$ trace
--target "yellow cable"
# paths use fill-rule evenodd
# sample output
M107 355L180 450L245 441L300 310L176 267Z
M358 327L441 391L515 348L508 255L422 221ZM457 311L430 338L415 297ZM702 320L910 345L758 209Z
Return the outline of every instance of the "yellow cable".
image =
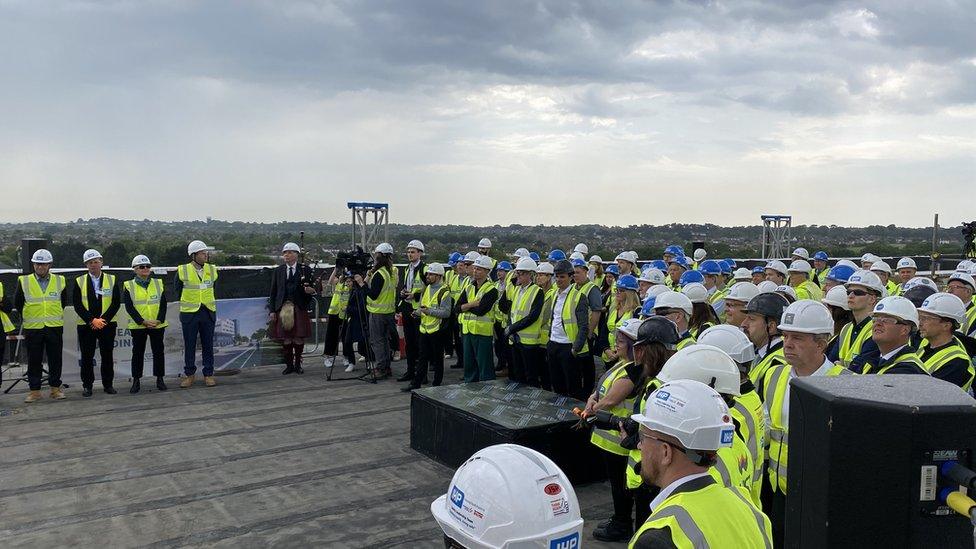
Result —
M972 509L976 506L976 501L958 490L949 494L947 498L947 502L950 507L957 512L968 518L971 518L970 514Z

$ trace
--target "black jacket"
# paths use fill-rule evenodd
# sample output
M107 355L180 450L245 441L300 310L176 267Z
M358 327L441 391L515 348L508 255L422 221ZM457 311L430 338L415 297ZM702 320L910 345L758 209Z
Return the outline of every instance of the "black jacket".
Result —
M409 273L410 265L408 264L399 268L396 292L397 311L404 313L411 313L413 310L412 302L405 299L401 298L401 291L406 288L407 277ZM426 283L424 275L426 263L421 259L415 269L415 273L419 275L420 287L414 286L413 291L414 301L419 302L421 296Z
M145 319L141 316L135 308L132 298L127 288L126 288L122 297L122 301L125 306L127 312L134 323L141 325ZM162 322L166 322L167 306L168 302L164 291L160 298L159 309L156 320Z
M113 301L107 310L103 310L103 297L96 294L91 278L81 274L78 280L83 280L87 278L87 292L90 309L86 309L77 280L72 283L72 300L75 312L86 325L96 318L100 318L110 323L115 322L115 317L122 304L121 285L120 278L116 275L114 284L112 289ZM104 280L104 272L101 280Z
M275 268L272 273L272 277L268 308L272 312L279 312L286 300L290 300L297 307L303 310L307 310L309 304L314 296L305 293L301 282L314 286L313 270L304 264L296 264L293 278L287 279L287 265L282 264Z

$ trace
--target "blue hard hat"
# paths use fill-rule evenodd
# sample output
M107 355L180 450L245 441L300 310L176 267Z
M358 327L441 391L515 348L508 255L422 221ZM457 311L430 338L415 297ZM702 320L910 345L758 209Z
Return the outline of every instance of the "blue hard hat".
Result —
M463 258L463 255L456 251L450 254L448 261L448 265L453 267L459 261Z
M566 253L559 249L554 249L548 253L547 261L557 261L566 259Z
M699 271L695 270L691 270L682 274L679 280L679 285L682 287L690 283L704 283L704 275Z
M676 256L683 256L684 254L683 250L680 246L674 245L669 245L664 249L664 254L668 254Z
M687 270L691 268L691 266L687 258L683 255L679 255L671 262L677 264Z
M722 273L722 267L718 261L714 260L705 260L699 265L699 269L703 275L717 275Z
M647 297L643 303L640 315L645 317L654 316L654 307L656 300L656 296Z
M753 268L751 272L754 274L765 274L765 267L760 265Z
M605 272L611 274L615 276L619 276L619 269L617 265L616 264L612 264L608 266L607 266L605 270Z
M578 267L586 269L588 268L588 264L585 260L581 259L575 259L571 261L571 262L574 268Z
M505 272L512 271L513 268L512 265L509 261L505 261L503 260L504 261L499 261L496 266L496 270L507 271Z
M814 261L815 260L828 261L829 257L825 251L817 251L813 256Z
M663 272L667 272L667 263L662 260L654 260L649 263L652 267L662 271Z
M541 259L540 255L536 252L532 251L534 252L530 252L529 256L532 260L537 262L538 263Z
M724 274L731 274L735 266L728 260L720 260L719 263Z
M850 277L854 274L855 270L849 266L845 265L837 265L828 270L827 278L840 282L846 283Z
M723 261L727 262L729 264L730 270L727 272L733 272L731 271L737 268L737 264L733 259L729 258L725 258Z
M620 277L617 282L617 288L620 289L632 290L636 291L638 288L638 279L633 275L627 274Z

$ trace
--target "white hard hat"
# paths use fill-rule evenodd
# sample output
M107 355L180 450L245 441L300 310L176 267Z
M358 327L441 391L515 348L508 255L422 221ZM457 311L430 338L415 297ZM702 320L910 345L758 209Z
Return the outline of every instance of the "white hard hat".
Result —
M491 240L487 238L483 238L479 240L477 247L480 248L491 248L492 246Z
M784 276L788 276L788 269L786 265L782 261L776 260L771 260L766 264L764 268L768 270L773 270L780 273Z
M149 258L145 255L140 255L134 256L131 262L131 267L134 268L138 266L145 265L153 265Z
M861 269L852 274L844 286L848 288L853 285L861 286L878 292L883 295L887 292L885 288L877 274L871 271Z
M771 293L776 291L778 286L774 281L765 280L756 285L759 293Z
M204 251L212 251L214 248L209 247L202 241L198 240L194 240L189 243L187 249L187 253L191 256L199 252Z
M795 291L791 286L784 284L785 285L780 285L776 287L775 291L781 294L785 294L784 297L789 296L794 302L797 298L797 295Z
M423 243L419 240L415 239L409 242L406 247L408 250L412 248L417 250L421 252L425 252L425 248Z
M702 248L696 248L693 253L693 257L695 261L702 261L707 255L707 251Z
M442 276L446 273L443 265L439 263L429 263L426 268L426 273L429 274L441 275Z
M580 547L583 523L575 491L567 476L552 460L535 450L512 444L502 444L485 448L477 452L457 469L446 493L430 504L431 513L447 537L470 549L499 549L505 547L548 548L555 547Z
M966 322L966 306L960 298L952 294L942 292L938 292L931 295L923 301L922 305L916 309L920 312L926 312L940 317L949 319L955 322L957 326L963 326Z
M648 282L652 284L665 284L665 276L663 272L658 269L654 268L648 268L643 271L640 276L638 280Z
M598 263L602 264L603 263L603 259L598 255L591 255L588 261L590 263Z
M780 331L814 334L833 334L834 328L834 321L831 314L825 305L817 301L805 299L790 304L783 312L779 326Z
M831 287L821 301L825 304L839 307L846 311L851 310L848 303L846 289L840 285L835 286Z
M975 277L976 277L976 265L975 263L971 269L969 274Z
M91 260L96 259L101 259L102 255L97 250L93 249L89 249L84 252L83 257L83 262L86 263Z
M890 266L885 261L881 260L876 262L871 265L870 270L878 272L883 272L890 275L892 271Z
M734 428L727 406L718 392L704 384L694 380L685 379L666 383L647 397L645 413L631 415L634 421L651 430L669 435L677 439L683 447L690 450L715 451L723 447L731 447L734 435Z
M881 257L869 252L862 255L860 259L861 263L869 263L873 265L876 262L881 260Z
M465 254L462 260L464 262L469 262L473 263L477 258L481 257L480 253L476 251L470 251Z
M578 252L582 254L588 254L588 247L586 244L582 243L578 243L574 248L574 252Z
M950 282L954 280L957 280L966 284L970 286L970 288L976 291L976 282L973 277L969 274L965 272L953 272L950 276L947 282Z
M545 274L554 275L554 269L552 264L547 262L543 262L538 265L536 272L541 274Z
M760 293L758 287L750 282L739 282L731 286L728 293L725 297L725 301L735 301L744 303L748 303L748 301Z
M719 348L705 344L693 344L678 351L668 359L656 377L663 382L682 380L696 380L711 387L720 394L737 396L741 395L740 386L740 376L738 366L729 355Z
M538 264L534 260L529 257L523 257L517 261L515 268L516 271L528 271L535 272L538 268Z
M874 309L873 314L885 314L912 323L917 330L919 324L918 313L913 303L907 298L900 296L891 296L883 298L876 304Z
M645 300L651 297L655 298L663 293L673 291L665 285L654 285L647 289L645 296Z
M703 284L695 282L687 284L681 288L681 293L685 295L690 300L692 304L697 303L706 303L708 296L708 291Z
M46 249L38 249L33 253L32 257L31 262L34 263L44 264L53 263L53 257L50 251Z
M899 269L906 268L917 269L917 265L913 258L909 257L903 257L897 262L896 268Z
M956 269L957 272L964 272L968 273L969 271L974 265L973 261L969 260L962 260L957 264Z
M841 259L836 262L835 266L845 265L851 268L855 271L861 269L861 266L848 259Z
M473 266L485 269L490 271L493 267L493 263L490 257L485 255L481 255L473 262Z
M389 243L383 242L376 246L373 253L377 253L391 255L394 253L394 249Z
M797 256L805 260L809 261L810 257L809 253L807 249L802 247L797 247L799 248L794 249L791 255L793 256Z
M923 285L928 287L936 292L940 291L937 285L931 278L917 276L912 278L904 284L903 291L907 291L912 288L919 285Z
M530 253L526 248L523 247L516 249L514 253L513 252L513 257L522 258L526 258L530 256Z
M631 318L624 321L617 327L617 331L621 332L633 341L638 340L638 330L643 321L643 320L635 318Z
M615 260L622 260L627 261L631 263L636 264L638 258L636 253L629 251L625 251L620 253L616 256ZM627 273L621 273L622 275Z
M751 270L746 268L737 268L733 273L733 280L744 281L750 281L752 276Z
M812 268L810 264L807 260L799 259L801 260L795 260L790 264L788 268L788 272L796 272L808 274L811 272Z
M570 261L577 260L585 261L585 256L582 252L576 251L575 251L570 254L569 259Z
M300 253L301 252L300 248L297 243L291 242L287 242L282 249L282 253L289 251Z
M697 339L698 344L717 347L726 353L736 362L740 364L752 362L756 356L755 347L741 328L727 324L722 324L710 327L700 333Z
M684 311L690 316L693 312L693 306L691 301L688 296L672 290L672 291L663 292L656 297L654 310L666 308L680 309Z

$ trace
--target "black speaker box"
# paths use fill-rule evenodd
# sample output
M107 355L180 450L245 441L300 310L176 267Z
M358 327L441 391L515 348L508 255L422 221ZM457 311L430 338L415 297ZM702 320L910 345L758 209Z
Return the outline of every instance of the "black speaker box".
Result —
M35 251L47 247L48 243L46 239L26 238L22 240L20 255L20 261L22 273L27 274L32 273L33 269L31 259Z

